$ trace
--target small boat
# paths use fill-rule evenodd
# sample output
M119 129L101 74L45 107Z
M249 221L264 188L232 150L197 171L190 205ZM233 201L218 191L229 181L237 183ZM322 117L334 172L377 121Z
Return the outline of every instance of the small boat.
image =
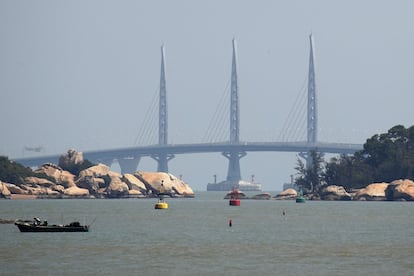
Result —
M19 228L20 232L89 232L89 225L82 225L77 221L72 222L66 225L48 225L47 220L43 221L35 217L33 221L29 220L16 220L14 224Z

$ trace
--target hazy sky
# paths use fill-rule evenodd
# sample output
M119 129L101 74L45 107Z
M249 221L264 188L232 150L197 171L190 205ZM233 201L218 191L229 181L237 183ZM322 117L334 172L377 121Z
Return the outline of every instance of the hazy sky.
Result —
M309 33L314 34L318 93L319 125L319 140L328 142L361 143L374 134L386 131L396 124L413 125L414 29L414 1L362 1L358 0L336 1L190 1L31 1L0 0L0 154L15 158L36 154L22 151L24 147L44 146L43 154L61 154L72 148L83 151L132 146L159 83L160 65L160 46L164 42L166 53L170 143L188 143L201 142L230 77L231 69L231 39L237 38L241 127L240 137L244 141L276 141L307 75L309 54ZM296 162L296 153L250 153L241 160L242 177L248 181L253 173L266 190L280 190L283 183L289 181ZM228 161L220 154L179 155L169 163L171 174L180 175L196 190L204 190L216 173L220 181L226 177ZM156 170L156 162L143 157L139 170Z

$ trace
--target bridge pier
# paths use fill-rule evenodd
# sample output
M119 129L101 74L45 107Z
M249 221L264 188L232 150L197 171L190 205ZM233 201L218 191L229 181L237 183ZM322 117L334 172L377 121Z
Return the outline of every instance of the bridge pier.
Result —
M223 152L222 155L226 157L229 161L228 172L227 177L227 181L231 182L235 182L235 183L241 180L240 159L246 155L246 152L231 151L229 152Z
M310 151L306 152L300 152L298 155L305 160L305 164L307 169L310 169L312 167L313 163L312 157Z
M157 170L159 172L168 172L168 161L169 161L175 157L173 154L169 154L162 153L155 155L151 155L152 158L157 161L158 165Z
M118 162L121 169L121 173L123 174L128 173L133 173L137 170L140 159L139 155L138 157L134 157L121 159L118 159Z

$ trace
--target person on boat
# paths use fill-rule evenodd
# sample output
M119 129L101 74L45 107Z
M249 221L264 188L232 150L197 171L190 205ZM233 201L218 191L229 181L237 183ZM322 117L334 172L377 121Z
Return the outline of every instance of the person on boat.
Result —
M35 226L40 225L41 221L39 218L35 217L34 220L34 224Z

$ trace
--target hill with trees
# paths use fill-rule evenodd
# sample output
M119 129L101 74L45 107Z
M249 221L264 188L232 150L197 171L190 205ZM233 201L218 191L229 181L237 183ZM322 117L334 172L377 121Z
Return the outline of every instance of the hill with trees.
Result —
M343 186L348 191L365 187L370 183L379 182L389 182L399 179L414 179L414 126L407 128L401 125L396 125L383 134L377 134L366 140L362 150L352 155L343 155L333 158L328 162L323 162L323 154L317 152L317 149L310 153L313 161L311 166L306 167L302 160L298 159L296 183L310 193L318 191L322 186L331 185Z

